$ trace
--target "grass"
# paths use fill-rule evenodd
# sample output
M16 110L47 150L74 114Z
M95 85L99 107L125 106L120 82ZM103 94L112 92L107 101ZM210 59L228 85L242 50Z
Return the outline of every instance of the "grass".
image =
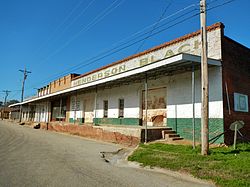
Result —
M235 151L232 147L225 147L211 148L209 156L204 156L200 155L200 148L193 150L191 146L177 145L171 145L159 143L155 143L153 144L146 144L148 145L141 144L137 150L129 157L129 161L136 161L140 163L144 166L158 167L165 168L176 171L183 171L189 173L198 178L210 180L214 181L215 184L219 186L231 187L250 186L250 144L238 144Z

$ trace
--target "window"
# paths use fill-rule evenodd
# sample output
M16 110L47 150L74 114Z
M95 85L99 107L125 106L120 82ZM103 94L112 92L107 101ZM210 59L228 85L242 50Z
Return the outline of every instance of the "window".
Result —
M240 112L247 112L249 111L248 106L248 95L246 95L238 93L234 93L234 110Z
M124 116L124 99L119 99L119 118L123 118Z
M108 116L108 100L104 100L103 102L104 114L104 118L107 118Z

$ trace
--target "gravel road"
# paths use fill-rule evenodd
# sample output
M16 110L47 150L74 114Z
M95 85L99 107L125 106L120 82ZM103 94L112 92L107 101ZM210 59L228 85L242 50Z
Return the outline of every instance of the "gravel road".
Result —
M111 152L123 148L119 145L89 140L79 137L42 130L36 130L26 126L22 126L5 121L0 121L0 187L8 186L13 187L17 186L20 187L25 186L29 187L44 186L69 186L73 187L78 186L84 186L113 187L117 186L122 187L138 187L146 187L167 186L180 187L190 186L194 187L203 186L213 186L208 184L202 183L197 180L190 177L168 175L168 174L160 172L155 172L140 168L132 167L129 165L110 164L100 157L100 152L104 151Z

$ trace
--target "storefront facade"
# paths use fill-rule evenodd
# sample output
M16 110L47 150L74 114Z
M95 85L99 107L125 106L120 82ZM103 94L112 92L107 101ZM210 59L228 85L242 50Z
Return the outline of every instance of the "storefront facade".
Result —
M71 85L67 88L35 99L22 104L34 103L35 105L42 99L44 104L36 105L36 114L35 121L60 121L82 125L85 124L97 125L134 126L170 127L174 130L182 137L186 139L193 139L193 128L195 131L195 139L200 141L201 117L201 82L200 63L201 41L200 32L198 31L161 45L106 66L88 73L78 76L71 77ZM229 123L236 119L240 119L239 116L243 116L246 122L250 122L248 97L250 93L244 84L250 84L249 75L249 64L250 53L248 48L240 46L241 45L224 36L224 24L218 23L208 27L208 59L209 71L209 137L212 138L228 129ZM244 77L245 83L241 85L235 86L235 80L231 80L229 76L231 72L229 63L231 58L229 53L230 49L230 45L235 45L234 52L244 53ZM236 112L232 107L235 105L234 98L235 93L241 94L244 98L241 105L245 107L245 111ZM223 135L218 139L217 143L231 142L230 135ZM250 127L246 127L244 130L248 131ZM230 110L230 116L228 116L228 110ZM239 72L242 70L238 67ZM231 90L227 90L226 86Z

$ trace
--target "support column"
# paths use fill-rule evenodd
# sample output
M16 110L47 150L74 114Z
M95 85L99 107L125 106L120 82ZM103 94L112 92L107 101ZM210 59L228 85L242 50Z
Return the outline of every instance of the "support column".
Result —
M193 139L193 149L195 149L195 75L194 68L194 64L192 64L192 102L193 116L192 120L193 132L192 131Z
M30 121L30 104L28 104L28 114L27 121Z
M41 122L41 104L38 104L39 108L38 113L38 122Z
M96 125L96 122L95 122L97 115L96 116L97 102L97 86L95 90L95 95L94 108L94 115L93 124Z
M145 102L145 121L144 119L145 125L145 141L143 142L147 143L148 135L147 129L148 131L147 126L147 112L148 108L147 104L148 96L148 86L147 77L147 73L145 76L145 86L144 84L145 92L145 100L144 98Z
M62 115L62 98L60 98L60 104L59 108L60 112L59 121L60 123L62 121L62 117L61 119Z
M74 125L76 121L76 117L77 103L77 93L76 91L75 98L75 102L74 106L75 104L74 113Z

